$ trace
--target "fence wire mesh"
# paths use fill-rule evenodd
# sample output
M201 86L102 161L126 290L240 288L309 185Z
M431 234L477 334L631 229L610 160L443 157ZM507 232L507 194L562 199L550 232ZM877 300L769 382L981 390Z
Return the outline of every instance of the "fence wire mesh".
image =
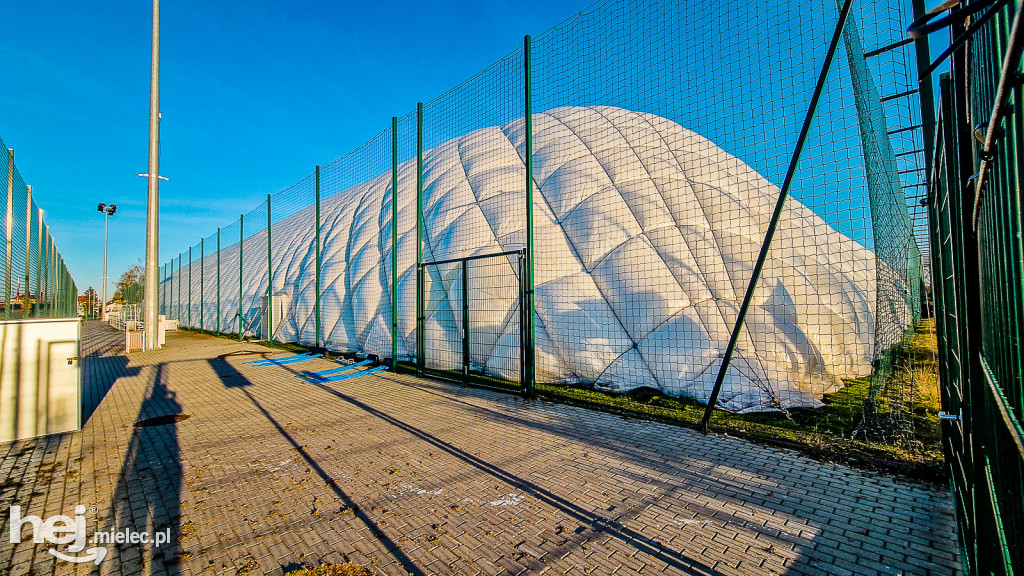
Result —
M273 292L275 301L274 338L289 342L313 343L315 336L315 258L313 247L317 224L313 214L315 201L315 175L310 175L291 187L273 196L271 206L271 219L273 223L271 238L274 278Z
M430 374L453 379L464 380L463 329L463 300L464 280L461 262L448 262L424 266L424 276L434 279L424 290L425 307L426 317L432 319L424 324L424 369Z
M986 3L971 1L965 7L973 14L968 22L953 18L951 36L964 40L953 53L950 72L940 76L940 114L934 149L935 165L927 202L933 241L931 260L943 411L948 415L943 438L949 467L965 574L1018 574L1024 566L1024 543L1019 536L1024 529L1024 460L1024 359L1021 344L1024 339L1024 251L1021 216L1024 151L1024 85L1019 81L1024 67L1024 31L1019 3Z
M4 186L0 197L0 224L3 230L5 246L0 256L0 280L3 292L0 302L0 320L16 320L30 318L54 318L75 317L79 312L77 288L58 251L30 187L25 182L16 165L14 152L0 138L0 182Z
M390 252L391 200L391 132L389 128L349 154L321 168L321 231L322 279L321 314L323 346L347 352L368 351L383 357L391 357L390 301L390 263L384 256Z
M513 321L519 304L496 285L469 289L485 339L471 343L472 367L483 375L518 381L523 366L511 351L522 337L533 344L536 379L549 394L573 389L611 393L659 394L697 404L709 402L758 255L793 157L792 185L717 405L733 413L810 411L841 397L858 404L858 416L844 421L839 432L906 443L914 435L904 391L890 385L893 364L920 316L922 293L921 246L928 239L915 198L924 181L923 123L917 102L914 58L903 38L910 11L896 0L856 2L834 58L825 58L840 15L839 3L609 0L596 5L533 39L471 79L398 120L367 143L295 184L222 231L220 257L221 291L198 301L205 315L218 303L224 331L412 362L417 358L417 308L425 302L422 335L427 368L449 371L462 366L464 281L451 264L425 266L423 294L416 290L416 264L524 249L533 255L523 278L514 259L505 258L484 275L516 286L532 277L535 300L532 336ZM828 70L805 147L795 148L823 64ZM534 237L528 236L527 173L532 169ZM207 249L203 278L213 278L218 267Z

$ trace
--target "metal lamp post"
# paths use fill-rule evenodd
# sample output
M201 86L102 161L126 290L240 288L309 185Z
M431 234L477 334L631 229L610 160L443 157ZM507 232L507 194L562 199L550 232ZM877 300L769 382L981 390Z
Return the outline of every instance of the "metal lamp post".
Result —
M149 157L147 177L148 181L147 204L146 267L143 308L144 312L145 346L147 350L159 349L158 302L159 281L157 276L159 245L159 181L164 178L159 175L159 37L160 23L159 0L153 0L151 58L151 78L149 132Z
M117 209L116 204L112 204L108 205L104 203L99 203L97 210L105 215L104 252L102 297L101 308L101 321L106 321L107 285L107 262L108 240L108 225L109 217L114 215Z

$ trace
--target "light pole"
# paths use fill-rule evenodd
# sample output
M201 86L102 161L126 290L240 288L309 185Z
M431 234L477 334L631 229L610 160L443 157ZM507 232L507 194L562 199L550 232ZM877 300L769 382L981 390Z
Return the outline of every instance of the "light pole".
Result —
M108 205L104 203L99 203L97 210L105 215L104 255L102 296L101 309L101 322L106 320L105 312L107 299L107 258L108 236L108 223L109 217L114 215L117 209L116 204L112 204Z
M147 207L146 266L143 307L144 311L145 345L146 350L160 349L157 300L159 285L157 273L158 259L159 180L166 179L159 176L159 35L160 25L159 0L153 0L151 58L151 91L149 127L149 149Z

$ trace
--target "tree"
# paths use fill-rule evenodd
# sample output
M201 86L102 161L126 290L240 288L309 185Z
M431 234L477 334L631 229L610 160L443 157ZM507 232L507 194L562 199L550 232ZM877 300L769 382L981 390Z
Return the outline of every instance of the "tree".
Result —
M86 305L87 309L86 313L88 316L92 316L96 315L99 305L99 297L94 288L90 286L85 292L84 295L87 303Z
M139 264L135 264L123 273L117 282L112 300L121 304L136 304L141 303L143 294L144 276L144 270Z

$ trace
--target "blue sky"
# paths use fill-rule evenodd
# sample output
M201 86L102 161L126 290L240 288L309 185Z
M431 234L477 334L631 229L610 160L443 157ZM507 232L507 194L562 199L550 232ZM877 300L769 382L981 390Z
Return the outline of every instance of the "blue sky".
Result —
M544 48L543 32L588 6L592 1L337 3L312 1L228 3L167 0L162 7L161 86L161 173L171 179L161 185L161 265L261 203L267 193L276 193L387 129L391 116L411 113L417 101L429 102L521 46L524 33L542 37L534 45ZM17 165L42 209L79 289L99 285L102 271L103 225L97 202L117 203L120 212L111 220L110 278L144 259L146 181L135 174L147 171L151 3L109 1L96 3L11 3L0 26L0 137L17 152ZM768 50L744 48L746 36L756 38L771 18L713 22L720 68L724 57L738 70L754 61L790 68L781 73L767 66L757 84L778 88L793 78L802 88L786 96L743 100L753 82L750 74L710 77L720 96L705 101L709 78L691 69L701 43L665 61L675 82L663 101L642 91L646 68L662 62L655 58L620 71L617 84L606 83L603 65L590 66L590 76L569 78L574 94L540 91L536 110L555 105L597 103L623 105L666 115L717 142L779 184L821 56L778 34ZM817 15L817 28L785 10L800 11L802 4L773 5L773 17L795 25L800 34L815 34L819 51L830 34L831 8ZM577 19L567 30L605 28L599 14ZM839 108L823 106L819 120L826 134ZM867 48L884 42L862 29ZM673 25L703 30L702 19ZM595 51L590 57L615 59L615 51ZM703 104L680 108L679 98ZM799 182L793 194L804 202ZM883 95L896 88L879 86ZM841 230L857 238L858 230Z
M387 128L391 117L411 112L417 101L429 101L520 46L524 33L538 34L589 5L591 0L572 1L330 2L309 1L232 3L165 0L161 7L161 173L171 179L161 185L161 264L215 230L309 173L315 164L327 164ZM32 189L79 289L101 285L103 224L97 202L116 203L120 211L110 220L110 282L131 265L144 259L146 180L135 175L147 171L151 12L149 2L106 1L100 2L9 2L0 21L0 137L15 150L18 169Z

